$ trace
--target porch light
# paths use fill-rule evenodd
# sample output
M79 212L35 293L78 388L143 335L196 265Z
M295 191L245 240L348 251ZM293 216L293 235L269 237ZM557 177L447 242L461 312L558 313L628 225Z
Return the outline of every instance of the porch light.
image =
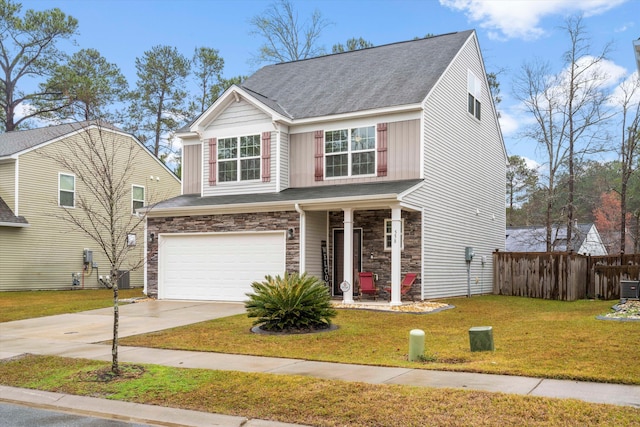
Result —
M294 238L294 228L289 228L287 231L287 238L290 240Z

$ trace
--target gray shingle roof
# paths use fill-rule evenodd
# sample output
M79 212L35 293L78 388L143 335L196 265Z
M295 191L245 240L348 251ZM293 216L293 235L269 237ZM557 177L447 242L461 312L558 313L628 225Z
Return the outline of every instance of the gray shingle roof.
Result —
M474 30L455 33L314 58L298 61L265 66L244 81L241 86L277 112L293 119L306 118L421 103Z
M49 141L79 130L90 125L99 123L100 126L116 130L121 130L116 127L105 122L85 121L26 130L9 132L0 134L0 158L12 155L28 149L32 148Z
M0 223L11 224L28 224L27 220L22 216L16 216L9 206L8 206L4 200L0 196Z
M515 227L511 226L506 228L506 238L505 251L510 252L546 252L546 228L541 226L535 226ZM566 240L567 233L566 226L561 227L552 227L551 238L552 236L552 246L554 251L566 251ZM576 250L581 247L593 225L592 223L586 223L584 224L579 224L574 227L572 236L573 246Z
M264 193L237 195L230 195L202 197L198 194L183 195L163 201L154 206L153 209L159 209L206 206L219 206L241 204L257 204L275 202L301 202L305 200L326 199L349 197L374 196L388 194L400 194L423 181L415 180L391 181L386 181L373 183L336 185L286 189L278 193Z

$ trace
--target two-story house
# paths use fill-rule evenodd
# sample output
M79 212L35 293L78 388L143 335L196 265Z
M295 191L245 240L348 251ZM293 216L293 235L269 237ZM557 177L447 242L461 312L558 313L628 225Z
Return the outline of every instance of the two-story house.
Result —
M358 271L373 272L377 288L391 287L390 304L401 304L400 284L405 273L418 273L412 293L422 299L492 292L492 251L504 248L505 218L504 201L506 154L476 34L473 30L263 67L238 86L232 86L205 112L178 135L183 143L183 195L157 205L147 218L149 237L146 293L159 298L243 301L253 282L284 272L304 272L325 279L333 295L351 303L357 290ZM465 253L475 253L473 260L465 260Z
M136 209L180 194L181 181L133 136L111 125L95 122L79 122L0 134L0 291L102 288L100 277L109 277L110 264L101 245L110 241L103 223L115 218L121 225L122 235L117 236L122 243L117 249L128 253L120 266L122 286L144 287L145 232L143 218L136 217ZM97 237L105 237L101 244L68 221L71 215L79 219ZM100 195L113 194L112 202L119 202L114 215L108 215L106 201ZM94 187L103 183L112 185L116 190L107 193ZM83 214L89 210L93 210L93 216Z

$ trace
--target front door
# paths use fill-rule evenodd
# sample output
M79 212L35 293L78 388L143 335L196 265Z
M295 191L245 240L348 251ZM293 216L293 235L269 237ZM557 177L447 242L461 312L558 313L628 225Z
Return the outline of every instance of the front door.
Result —
M344 275L344 229L334 229L333 252L333 296L340 296L344 293L340 290L340 285L343 281ZM353 278L354 282L357 280L358 275L357 273L361 271L362 251L362 229L353 229ZM355 290L353 282L351 284L353 289Z

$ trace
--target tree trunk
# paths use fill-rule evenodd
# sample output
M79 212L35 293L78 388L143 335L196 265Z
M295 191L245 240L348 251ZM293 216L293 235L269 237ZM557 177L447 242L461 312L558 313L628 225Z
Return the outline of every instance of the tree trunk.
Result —
M624 253L626 249L626 213L627 179L627 169L625 163L622 166L622 179L620 197L621 195L620 206L621 217L620 222L620 251Z
M111 274L111 278L113 285L113 302L114 314L113 329L112 352L112 369L113 374L118 375L120 374L118 356L118 336L119 324L118 285L117 281L118 279L117 270L112 270Z

